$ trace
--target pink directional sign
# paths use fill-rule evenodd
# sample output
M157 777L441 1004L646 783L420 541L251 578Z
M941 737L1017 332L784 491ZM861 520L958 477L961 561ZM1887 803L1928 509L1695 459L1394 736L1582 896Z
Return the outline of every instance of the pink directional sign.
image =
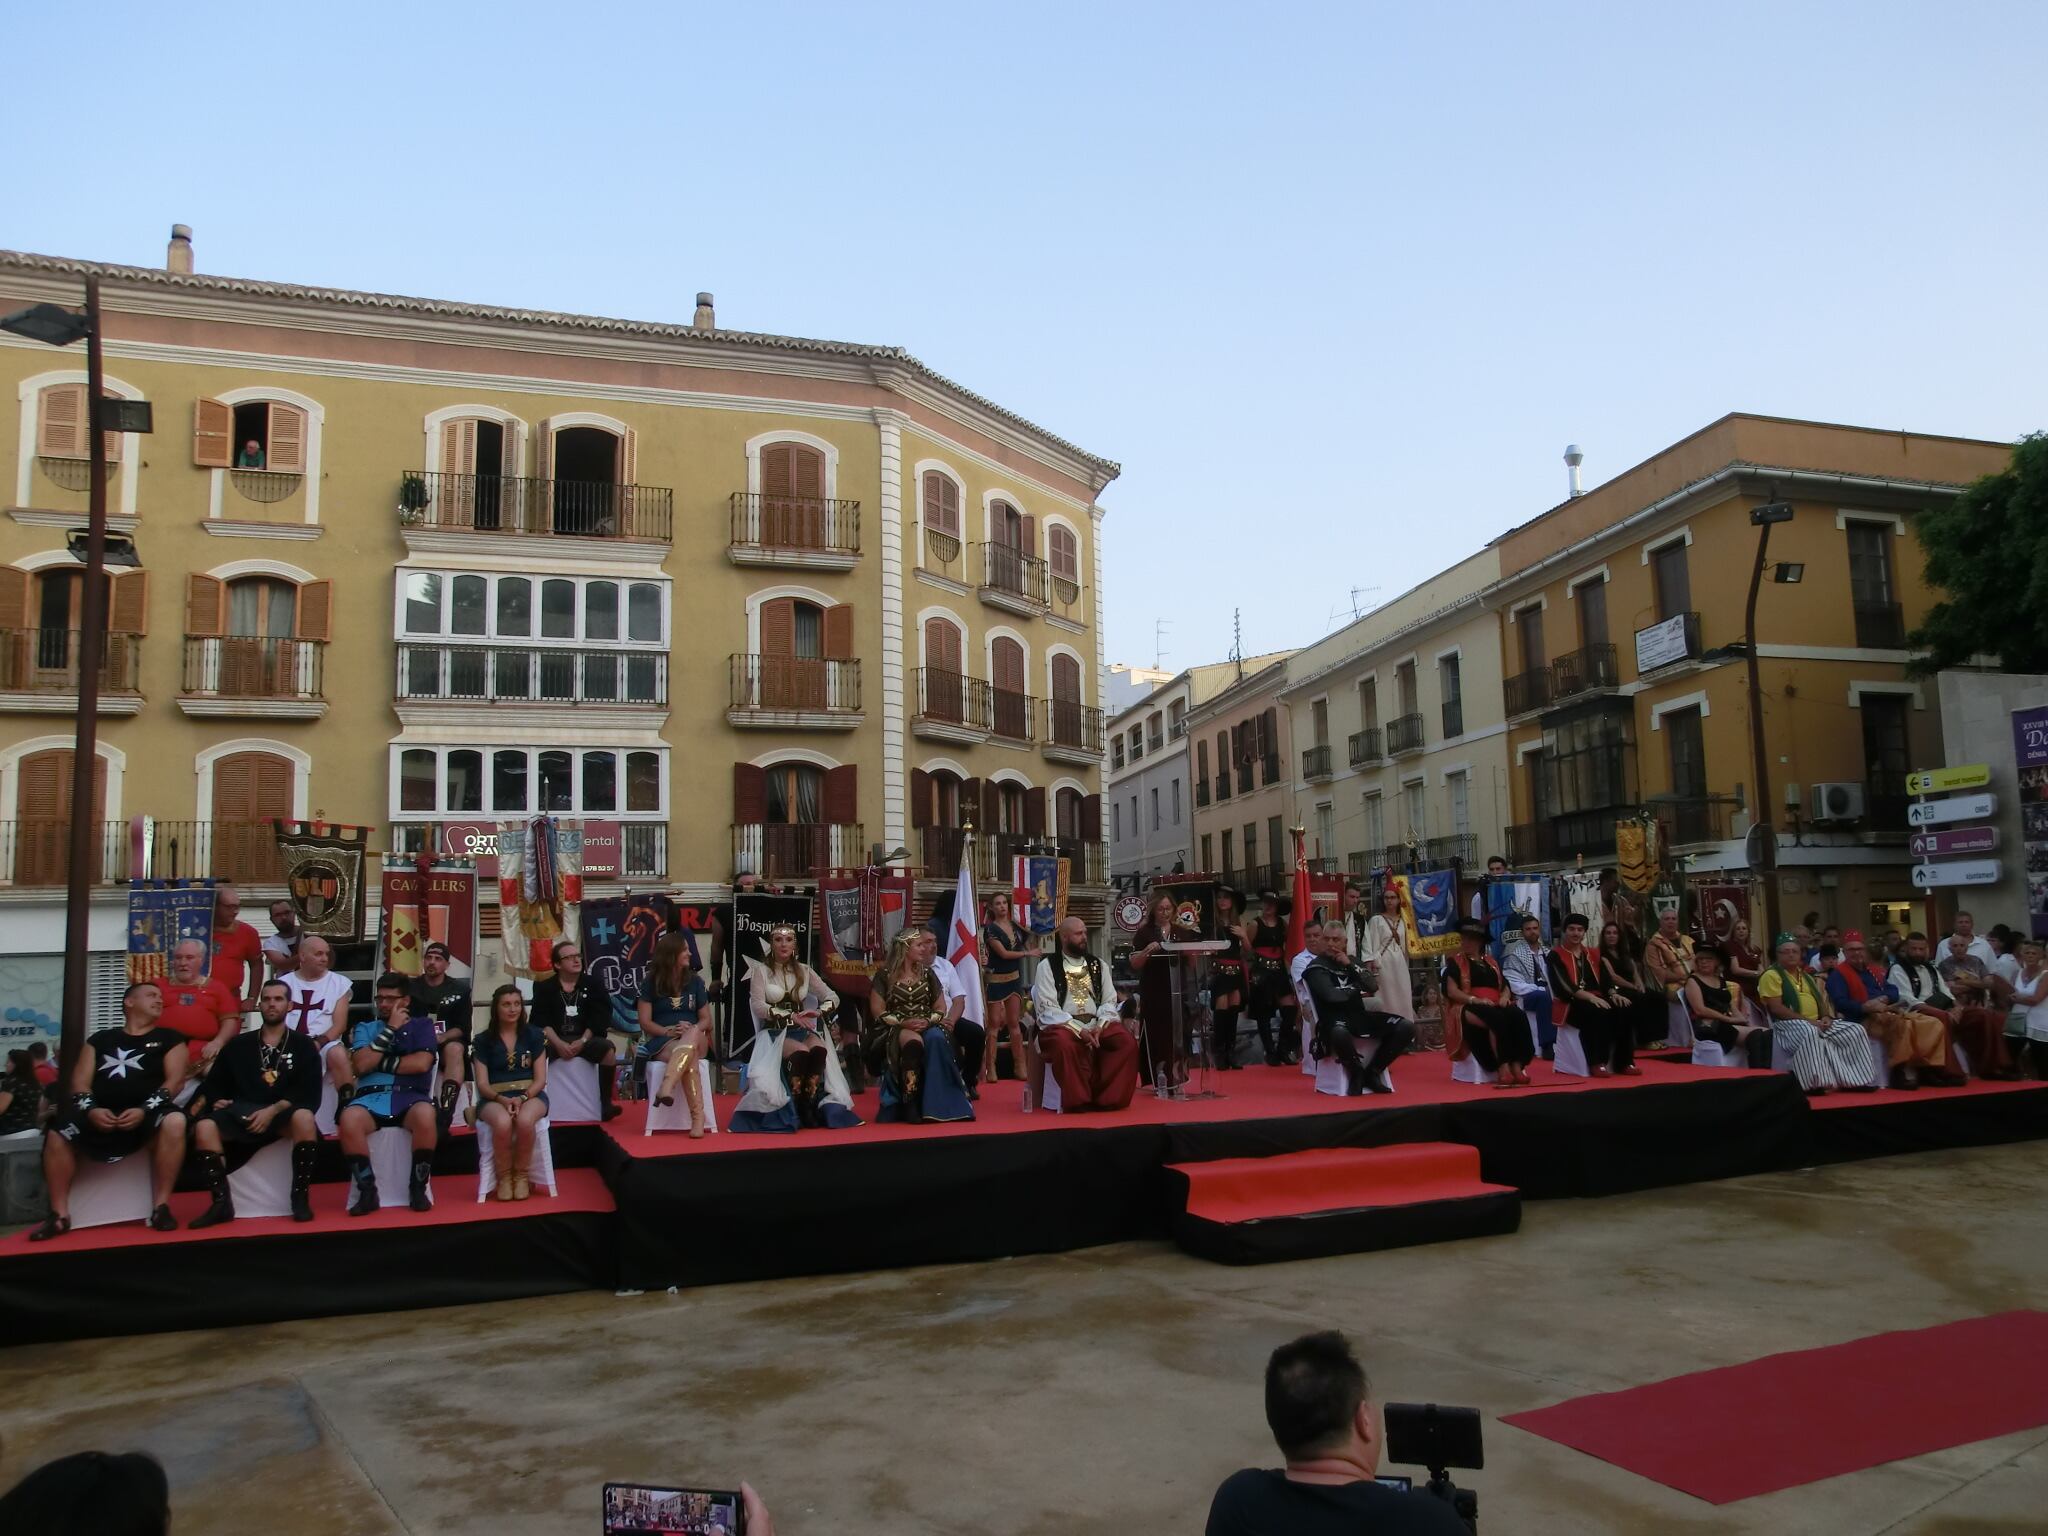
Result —
M1937 832L1915 832L1909 840L1910 853L1917 858L1979 854L1996 850L1999 842L1998 828L1992 826L1980 826Z

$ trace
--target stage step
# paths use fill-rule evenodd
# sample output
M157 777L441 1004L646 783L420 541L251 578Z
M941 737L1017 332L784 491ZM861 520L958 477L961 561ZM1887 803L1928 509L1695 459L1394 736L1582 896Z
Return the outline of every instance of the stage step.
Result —
M1221 1263L1248 1264L1366 1251L1516 1231L1521 1216L1518 1190L1481 1180L1478 1149L1460 1144L1421 1141L1373 1148L1338 1148L1168 1165L1173 1236L1187 1252Z

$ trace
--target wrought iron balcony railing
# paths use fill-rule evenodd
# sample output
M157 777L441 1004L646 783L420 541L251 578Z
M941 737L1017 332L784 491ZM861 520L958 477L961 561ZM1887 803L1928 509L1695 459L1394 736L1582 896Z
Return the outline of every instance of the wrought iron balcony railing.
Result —
M792 711L854 714L861 709L861 662L857 659L830 659L735 653L729 659L729 708L747 711Z
M324 641L246 636L187 637L184 642L182 691L187 695L250 700L319 700L324 698Z
M66 695L79 693L82 630L61 628L0 629L0 691ZM140 639L134 635L103 633L99 685L101 693L133 694L139 691Z
M1391 756L1422 750L1424 743L1423 716L1417 712L1403 715L1388 722L1386 726L1387 753Z
M784 496L734 491L730 501L730 544L736 548L755 548L823 554L858 555L860 534L860 503L855 500Z
M1377 761L1383 757L1382 732L1378 726L1371 726L1351 734L1348 739L1349 764L1354 767Z
M672 542L673 533L673 491L668 487L462 473L416 472L405 475L400 484L399 513L402 526L490 533L567 536Z
M668 655L667 651L406 643L398 646L397 698L412 701L665 705L668 701Z

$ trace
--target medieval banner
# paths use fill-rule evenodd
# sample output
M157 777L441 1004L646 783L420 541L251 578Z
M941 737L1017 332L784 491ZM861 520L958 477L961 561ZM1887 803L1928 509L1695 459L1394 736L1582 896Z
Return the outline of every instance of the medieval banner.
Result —
M866 998L872 973L881 966L889 944L906 923L911 909L913 882L909 872L871 867L830 872L819 880L818 899L822 917L818 934L819 974L842 996Z
M1389 880L1400 893L1403 913L1408 929L1408 952L1413 957L1434 957L1448 954L1460 947L1456 930L1456 872L1448 870L1393 876Z
M535 978L552 974L552 946L563 939L578 940L583 871L583 825L578 819L537 817L523 821L498 824L496 848L505 970L514 977Z
M286 894L303 932L351 943L363 938L367 828L279 819L272 822L284 874Z
M408 976L420 975L425 945L439 941L450 947L450 975L465 980L474 974L478 951L477 874L468 860L442 860L422 869L417 859L387 854L382 867L382 968Z
M134 881L130 884L127 971L129 983L159 980L168 975L170 950L185 939L199 939L211 953L215 880L199 879Z

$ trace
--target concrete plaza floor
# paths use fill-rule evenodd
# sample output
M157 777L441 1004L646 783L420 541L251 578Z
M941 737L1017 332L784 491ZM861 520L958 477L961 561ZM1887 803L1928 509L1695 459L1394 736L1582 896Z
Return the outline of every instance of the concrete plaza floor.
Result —
M1344 1326L1362 1343L1378 1397L1481 1405L1489 1466L1461 1480L1481 1493L1481 1530L1523 1533L1881 1532L1978 1536L2041 1531L2048 1504L2048 1427L1717 1508L1495 1422L1495 1415L1789 1349L2039 1304L2048 1263L2048 1146L2039 1143L1766 1176L1597 1201L1530 1204L1517 1236L1255 1269L1214 1268L1160 1244L1122 1245L1053 1257L629 1297L589 1294L522 1303L0 1351L0 1485L46 1457L81 1448L148 1449L170 1467L178 1535L596 1532L599 1485L608 1478L761 1488L784 1536L990 1532L1114 1536L1200 1531L1214 1484L1235 1467L1276 1462L1261 1419L1260 1372L1271 1347L1311 1327Z

